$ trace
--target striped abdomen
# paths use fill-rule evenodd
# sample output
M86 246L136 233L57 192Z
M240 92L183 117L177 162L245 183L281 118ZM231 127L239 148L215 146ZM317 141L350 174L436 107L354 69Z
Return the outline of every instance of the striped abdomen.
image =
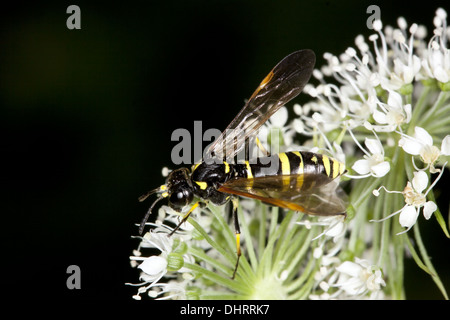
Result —
M266 157L257 158L253 160L246 161L244 165L245 167L243 171L245 172L247 178L254 178L270 176L301 174L323 174L333 179L341 175L345 172L345 165L342 163L332 158L325 155L307 152L292 151L294 152L288 152L276 154Z

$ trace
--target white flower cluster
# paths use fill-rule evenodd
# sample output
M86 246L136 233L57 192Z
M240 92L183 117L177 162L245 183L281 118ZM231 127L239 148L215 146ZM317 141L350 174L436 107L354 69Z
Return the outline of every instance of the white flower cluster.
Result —
M190 293L186 289L186 285L193 276L190 269L184 267L185 263L194 263L194 257L187 252L187 241L194 239L198 236L191 224L187 222L180 227L181 230L173 237L168 236L172 230L171 225L176 225L178 216L173 210L166 206L160 207L158 218L155 223L147 223L154 228L142 237L138 248L133 251L133 256L130 257L131 265L141 270L140 283L130 285L139 286L138 293L132 297L137 300L141 300L141 294L145 293L152 298L167 299L186 299ZM203 216L197 218L202 221L203 225L207 226L211 223L211 219Z
M421 190L415 189L419 193L427 187L429 179L425 172L432 174L441 171L434 166L446 164L445 157L450 155L450 53L448 41L450 29L447 25L447 12L440 8L436 11L433 35L429 41L425 41L427 29L414 23L409 28L404 18L398 18L398 29L388 26L383 29L381 21L375 21L373 26L376 33L370 36L368 44L362 35L357 36L355 42L356 48L351 47L338 57L326 52L324 56L328 64L312 74L321 82L318 86L308 85L304 88L315 100L301 107L296 105L293 110L300 116L290 124L299 133L315 137L319 134L325 140L338 137L345 151L346 163L350 165L356 175L348 175L354 179L370 177L381 178L389 174L393 167L396 171L406 166L394 162L399 158L398 147L411 156L415 172L404 172L410 177L414 177ZM404 190L406 206L401 211L400 224L408 229L414 226L419 208L427 204L425 215L428 219L436 204L424 201L412 202ZM415 163L417 155L424 165L421 169ZM325 77L333 77L337 83L326 83ZM427 194L441 176L440 174L430 187ZM363 158L358 160L358 150L362 152ZM411 188L411 182L407 181L406 188ZM441 145L439 149L434 141Z
M242 257L236 279L229 278L236 260L234 232L223 217L224 209L209 207L195 210L192 225L188 222L171 237L167 237L179 217L169 208L163 205L156 223L152 224L153 230L141 238L141 244L130 259L142 272L136 299L146 292L151 298L292 299L347 299L404 298L403 274L397 266L403 264L405 245L404 237L417 223L421 210L426 220L434 216L446 235L450 236L434 197L433 189L443 174L450 154L450 53L448 41L450 34L445 10L437 9L433 33L427 42L427 28L416 24L408 25L404 18L397 19L398 27L382 26L381 20L373 23L375 33L366 41L362 35L356 37L355 44L338 57L327 52L324 57L328 64L312 73L319 85L308 84L304 89L314 100L302 106L294 104L294 111L298 117L288 124L288 112L284 107L261 128L260 140L268 145L270 139L282 139L282 151L302 150L294 141L297 133L311 139L302 144L303 148L315 152L326 152L347 165L351 205L348 210L348 217L323 217L297 221L298 216L289 211L279 223L278 208L268 208L251 200L242 201L239 211L242 234ZM418 264L429 273L446 298L446 293L423 246L418 254L410 244L409 251ZM399 215L399 223L391 223L392 217ZM142 253L148 249L156 250L157 254Z

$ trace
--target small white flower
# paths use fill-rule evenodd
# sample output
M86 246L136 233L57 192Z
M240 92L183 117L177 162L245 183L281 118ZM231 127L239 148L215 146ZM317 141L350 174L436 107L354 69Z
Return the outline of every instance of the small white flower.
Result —
M409 84L413 81L416 74L420 71L421 65L421 61L417 55L413 55L409 61L407 61L411 64L406 64L398 58L394 60L394 71L391 75L390 83L392 87L399 89L405 84Z
M416 223L419 213L420 208L424 206L423 212L426 219L430 218L432 214L437 208L436 204L431 201L426 201L426 195L428 191L426 193L422 193L428 185L428 178L427 174L423 171L414 172L414 177L412 180L412 185L409 181L403 192L404 197L407 205L400 211L399 221L402 226L408 228L408 230Z
M430 172L433 173L440 171L434 168L434 164L438 159L440 155L450 155L450 135L448 135L443 139L442 144L440 149L433 145L433 139L429 133L425 129L415 126L415 133L413 137L407 135L403 135L399 142L399 146L401 146L406 153L413 155L418 155L422 158L420 159L428 166L424 169L430 168Z
M369 152L363 150L366 154L362 160L357 160L352 167L357 173L364 176L368 176L381 177L385 175L389 172L390 168L389 162L384 160L384 150L380 141L377 139L365 138L365 144Z
M154 295L155 297L160 294L155 290L167 284L158 283L162 278L170 276L171 273L183 274L192 271L182 266L184 262L192 263L195 259L183 250L183 241L182 237L169 237L168 234L169 229L164 228L158 224L154 224L154 229L143 236L138 249L133 251L134 255L130 257L132 264L142 271L140 275L140 280L144 282L140 284L129 284L140 286L138 293L134 298L140 300L140 294L147 292L150 296ZM160 255L143 256L141 249L156 249L160 251Z
M406 30L407 26L406 20L401 17L398 20L399 29L394 29L388 40L394 52L395 58L393 60L394 67L390 75L389 84L390 85L382 84L385 88L391 88L395 90L401 90L403 86L412 83L415 77L419 72L421 68L421 61L419 57L414 54L414 46L416 34L419 28L417 24L413 23L409 29L410 36L408 40L408 35Z
M447 47L447 35L446 12L441 7L436 11L436 15L434 21L435 28L434 32L434 36L430 39L427 50L423 53L425 57L421 63L426 75L425 77L433 78L442 83L447 83L450 79L450 52Z
M341 238L345 235L347 225L344 221L345 217L344 215L338 215L332 216L319 217L316 222L311 221L308 219L304 221L295 222L300 225L304 225L308 230L313 226L320 226L324 227L323 232L313 238L313 241L322 237L327 237L332 239L334 243L338 243ZM321 256L323 252L322 251L323 248L319 246L316 250L318 250L315 255Z
M341 288L348 294L352 296L357 296L362 295L370 291L379 291L381 287L386 285L384 279L383 281L382 273L379 267L371 265L365 260L356 258L355 262L345 261L335 269L340 273L340 276L337 285Z
M373 299L382 296L382 287L386 286L380 267L374 265L370 265L366 260L355 258L355 261L346 261L342 262L336 259L326 267L321 267L320 272L316 280L318 286L324 293L311 295L311 299L357 299L366 297ZM330 290L330 288L337 288L337 291Z
M404 197L406 205L399 210L380 220L370 220L373 222L380 222L390 218L400 213L399 220L400 225L408 229L398 234L402 234L410 230L412 226L416 223L421 208L423 207L423 214L427 221L437 209L437 205L432 201L426 201L426 196L441 177L443 173L442 170L440 174L425 192L424 191L427 186L429 181L428 176L424 171L418 171L414 172L414 176L412 180L412 183L408 181L406 186L402 192L396 191L390 191L383 187L381 187L373 192L374 196L379 196L379 190L382 189L389 193L401 193Z
M403 105L402 98L400 94L394 91L389 91L389 95L388 99L387 104L378 101L377 104L380 110L375 109L373 113L373 117L376 122L380 124L379 126L373 126L376 131L383 132L391 132L398 128L405 123L409 123L411 116L411 105L409 104Z

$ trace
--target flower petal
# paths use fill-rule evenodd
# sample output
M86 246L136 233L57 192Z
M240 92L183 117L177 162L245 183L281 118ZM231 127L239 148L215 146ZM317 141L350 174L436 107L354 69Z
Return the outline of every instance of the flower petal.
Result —
M406 104L404 107L404 109L406 116L405 122L408 123L410 122L412 114L412 109L411 104Z
M449 81L449 77L447 73L443 67L439 66L434 68L434 75L437 80L443 83L445 83Z
M447 156L450 155L450 135L448 135L443 139L441 147L441 152L442 154Z
M359 174L366 174L370 172L369 160L368 162L368 160L357 160L352 167L352 169L356 171Z
M399 146L402 147L405 152L412 155L419 155L423 145L419 142L408 136L403 136L399 141Z
M432 146L433 144L433 140L430 134L424 129L420 127L416 126L415 129L415 137L421 142L426 145Z
M385 161L382 162L370 168L375 177L382 177L387 174L390 170L390 166L389 162Z
M336 270L339 272L343 273L352 277L359 277L359 276L362 271L363 270L361 266L356 263L349 261L344 261L340 266L336 267Z
M387 103L390 106L398 108L402 108L402 98L400 94L394 91L389 91L389 95Z
M400 223L402 227L405 227L409 228L413 226L417 220L417 218L419 213L417 209L413 206L407 205L402 210L399 217L399 223Z
M422 193L423 190L427 187L428 183L428 178L427 174L423 171L417 171L419 172L414 172L414 177L412 180L412 185L414 189L417 193Z
M274 113L270 119L271 124L276 127L282 128L286 124L288 117L288 113L287 108L283 107L281 107L275 114Z
M167 260L159 256L151 256L147 258L137 267L140 269L144 272L149 275L156 275L161 272L166 268L167 264Z
M431 216L437 209L437 205L433 201L429 201L427 202L426 202L423 208L423 212L425 219L427 219L428 220Z
M387 119L386 114L380 111L376 110L374 110L372 115L374 119L377 123L383 124L387 124Z
M383 154L383 149L380 141L376 139L366 138L365 140L365 144L368 149L369 149L370 153L375 154Z

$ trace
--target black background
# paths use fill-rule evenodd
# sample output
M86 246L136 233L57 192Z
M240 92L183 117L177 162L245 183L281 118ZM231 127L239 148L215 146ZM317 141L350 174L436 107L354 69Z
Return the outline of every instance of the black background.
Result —
M27 299L41 298L130 300L137 288L125 286L125 282L138 282L138 272L129 266L129 256L138 243L130 237L137 234L135 223L140 221L149 206L136 201L140 194L163 183L160 168L171 165L170 151L176 143L169 140L174 129L185 128L193 132L194 120L203 120L203 128L225 128L269 70L283 57L293 51L304 48L313 49L318 57L317 66L323 65L323 52L338 54L354 44L354 38L360 33L367 36L372 33L366 26L368 1L128 1L120 4L108 1L17 3L2 10L0 22L0 103L1 107L0 144L2 159L2 220L1 227L3 289L12 296ZM409 23L415 22L426 25L430 34L435 10L446 2L429 1L420 3L401 1L374 2L380 6L383 24L396 25L397 16L405 16ZM421 229L438 272L450 291L448 243L433 217L427 224L421 216ZM407 299L442 299L441 295L428 275L419 269L412 260L407 260L405 272ZM68 290L66 268L73 263L81 268L81 290ZM77 4L81 10L81 30L67 30L67 6ZM446 217L448 203L444 202L443 212Z

